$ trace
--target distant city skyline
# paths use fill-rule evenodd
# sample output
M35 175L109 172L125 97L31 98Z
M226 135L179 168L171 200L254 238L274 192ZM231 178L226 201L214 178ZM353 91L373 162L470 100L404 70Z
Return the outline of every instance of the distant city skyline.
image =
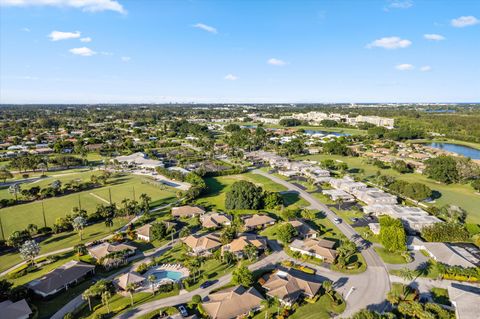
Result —
M480 3L475 1L432 1L388 0L354 1L171 1L90 0L86 1L55 0L0 0L0 103L248 103L365 103L480 102L480 40Z

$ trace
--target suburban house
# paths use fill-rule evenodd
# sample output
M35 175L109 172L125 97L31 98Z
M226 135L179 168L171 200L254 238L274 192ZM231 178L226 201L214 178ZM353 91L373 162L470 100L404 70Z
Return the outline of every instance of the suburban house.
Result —
M136 234L138 239L148 242L152 241L151 230L152 224L145 224L135 229ZM177 223L168 221L162 221L162 222L167 228L168 229L175 229L177 225Z
M32 311L25 299L23 299L16 302L13 302L9 300L4 301L0 303L0 313L2 319L27 319L32 313Z
M137 238L144 241L148 242L152 241L151 240L150 230L152 226L151 224L146 224L136 229L135 230Z
M257 248L257 252L259 253L267 248L267 241L266 239L255 234L244 234L233 240L230 244L222 246L222 255L226 251L233 253L236 257L240 258L244 258L244 248L248 245L252 245Z
M318 239L311 238L304 240L299 240L297 239L292 242L289 247L293 251L298 251L299 253L317 258L326 262L333 263L337 256L337 252L332 248L335 246L335 242L323 239Z
M267 295L273 298L278 298L284 305L291 306L302 296L313 298L319 291L322 285L320 280L314 275L308 274L294 269L290 269L285 271L281 270L277 270L264 276L259 280L263 288L267 290Z
M272 218L266 215L254 215L247 217L244 219L244 223L246 230L250 230L261 229L272 225L275 224L275 219Z
M212 212L202 215L200 218L202 225L203 228L219 228L223 226L227 226L231 225L231 217L225 214Z
M251 312L261 309L261 303L264 299L260 293L254 288L246 288L242 286L234 286L211 294L206 297L202 304L203 309L207 312L210 318L215 319L224 319L241 318L246 316Z
M95 270L95 266L83 262L72 260L48 273L42 277L34 280L28 283L28 287L35 293L43 297L51 296L63 290L69 289L68 287L76 284L84 279L88 275L94 274Z
M448 296L455 309L456 319L478 319L480 312L480 303L479 301L480 289L475 287L458 284L453 284L447 286L448 292Z
M312 238L316 238L317 236L317 231L316 231L303 220L301 219L297 219L287 222L289 223L294 227L297 233L297 237L302 238L300 239Z
M118 278L117 284L122 290L126 290L126 288L129 284L133 284L136 287L140 286L145 280L145 278L141 275L137 273L133 272L129 272L122 275Z
M456 247L451 245L447 243L439 242L425 242L418 237L410 236L407 239L407 247L411 250L422 250L427 252L431 258L438 262L451 266L459 266L465 268L476 268L478 263L480 262L476 257L472 255L466 250L459 251Z
M207 255L214 251L222 246L220 235L216 233L209 233L211 234L201 235L193 234L195 235L190 235L182 239L181 239L184 244L188 246L191 251L192 255Z
M172 208L171 213L173 217L180 218L191 218L197 216L205 214L205 210L199 207L186 205L187 206L174 207Z
M103 243L92 247L87 248L89 254L98 261L107 256L114 253L125 252L125 256L130 256L135 254L137 248L133 246L122 243L118 244L112 244L108 242Z

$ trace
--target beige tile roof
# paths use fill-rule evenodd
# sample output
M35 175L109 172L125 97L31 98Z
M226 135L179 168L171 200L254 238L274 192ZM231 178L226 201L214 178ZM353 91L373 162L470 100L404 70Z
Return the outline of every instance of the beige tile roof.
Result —
M313 253L322 257L329 260L333 261L337 256L337 252L332 249L335 244L335 242L330 241L322 239L318 240L319 239L307 239L303 241L299 240L294 240L290 245L291 248L295 248L303 251Z
M207 312L212 319L230 319L245 314L252 310L261 306L261 302L263 298L259 292L254 288L245 288L241 286L236 286L209 295L207 300L202 305L203 309Z
M139 283L145 280L145 279L142 275L132 272L128 272L119 277L118 282L118 286L125 290L128 284L132 283L134 284Z
M54 292L59 289L63 288L65 285L70 283L84 276L88 273L94 270L95 266L83 262L77 261L70 261L48 273L44 276L38 279L32 281L28 284L31 289L42 294L47 295Z
M301 294L309 296L313 296L317 294L321 286L321 282L314 275L310 275L296 270L290 269L287 271L278 271L272 274L268 274L263 277L264 282L262 286L263 287L268 290L269 295L277 297L282 300L292 302L296 301Z
M233 253L240 251L244 251L243 250L247 245L251 244L257 248L258 249L265 249L267 246L267 242L265 238L257 236L258 235L252 234L245 234L235 239L229 244L224 246L222 250L227 250Z
M220 235L215 233L211 233L206 235L201 236L197 235L191 235L181 240L185 243L185 244L193 250L209 250L217 248L221 246L222 244L221 245Z
M136 229L135 230L137 235L143 236L146 237L150 237L150 230L152 226L151 224L146 224Z
M33 313L25 299L22 299L22 300L15 302L8 300L1 302L0 303L0 317L3 319L16 319L28 316Z
M186 205L187 206L173 207L171 211L173 217L188 217L194 215L200 215L206 213L204 212L206 211L199 207Z
M244 221L246 227L253 228L258 226L262 226L276 221L272 218L266 215L253 215L253 216L246 218Z
M297 231L299 235L303 235L304 236L309 235L316 234L316 232L312 227L307 224L302 220L298 219L294 219L296 220L289 221L289 222Z
M117 252L125 250L129 250L136 251L136 247L129 245L121 243L122 244L111 244L107 242L91 247L87 248L89 252L94 258L98 260L104 257L113 252Z
M202 216L202 226L205 228L216 228L220 227L224 225L227 225L231 223L231 218L228 216L224 214L218 213L209 213Z

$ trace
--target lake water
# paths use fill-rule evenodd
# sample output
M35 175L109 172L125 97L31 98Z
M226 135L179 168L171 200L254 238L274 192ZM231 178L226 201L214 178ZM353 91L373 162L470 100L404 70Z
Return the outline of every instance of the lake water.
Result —
M447 151L452 152L474 159L480 159L480 150L476 149L466 146L456 144L446 143L428 143L424 145L426 145L435 148Z

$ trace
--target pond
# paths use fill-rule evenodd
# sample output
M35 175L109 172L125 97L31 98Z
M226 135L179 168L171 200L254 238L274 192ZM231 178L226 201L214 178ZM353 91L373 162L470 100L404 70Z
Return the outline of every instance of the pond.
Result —
M432 147L434 148L443 150L456 153L463 156L472 158L473 159L480 159L480 150L466 146L456 144L439 142L434 142L436 143L428 143L424 145Z

